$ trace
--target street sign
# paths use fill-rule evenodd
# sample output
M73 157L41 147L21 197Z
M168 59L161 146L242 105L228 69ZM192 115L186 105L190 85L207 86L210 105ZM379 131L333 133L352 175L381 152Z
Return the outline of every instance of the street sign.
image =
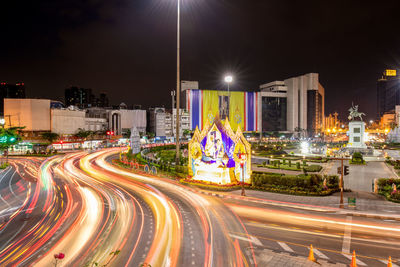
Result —
M348 207L356 207L356 198L354 197L348 197Z

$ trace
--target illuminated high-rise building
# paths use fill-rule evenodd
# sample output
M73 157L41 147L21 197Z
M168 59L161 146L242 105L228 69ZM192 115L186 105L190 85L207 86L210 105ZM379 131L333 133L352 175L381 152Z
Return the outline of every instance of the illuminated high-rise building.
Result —
M394 112L396 105L400 105L400 78L396 75L396 71L392 70L392 72L387 72L390 70L386 70L383 74L381 78L377 82L377 119L380 119L385 113Z

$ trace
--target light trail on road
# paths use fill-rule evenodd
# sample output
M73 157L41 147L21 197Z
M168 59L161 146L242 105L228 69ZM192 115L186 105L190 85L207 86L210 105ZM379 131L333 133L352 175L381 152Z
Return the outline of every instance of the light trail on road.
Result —
M252 243L235 240L230 236L230 231L235 231L242 232L245 236L247 233L239 219L217 199L194 193L188 190L183 186L171 180L161 179L157 177L146 176L130 172L114 166L105 160L109 157L121 151L120 149L114 149L108 151L95 153L82 160L81 163L85 169L90 169L90 161L94 161L98 168L98 172L102 169L107 171L107 175L104 175L106 180L108 178L115 182L120 180L122 184L133 183L138 184L140 182L153 185L159 189L177 196L190 204L197 211L193 215L198 216L199 226L202 233L204 245L204 255L202 259L204 266L222 265L229 266L244 266L257 265L252 247ZM222 248L225 254L215 253L215 247ZM92 168L95 168L92 163ZM171 258L171 264L173 263Z
M300 205L281 201L270 201L254 198L241 198L222 193L220 198L210 196L206 190L199 190L184 186L176 181L118 167L110 161L123 149L113 148L90 154L79 152L50 158L42 162L35 159L16 159L11 162L15 172L10 171L0 178L8 189L6 197L18 196L18 203L9 202L12 207L7 212L11 213L9 221L0 225L0 266L49 266L54 259L54 254L62 252L65 256L58 266L83 266L87 265L136 266L146 263L152 266L257 266L257 255L266 248L307 255L310 243L316 247L320 256L326 259L332 258L338 262L348 263L348 255L344 252L356 249L363 260L383 262L389 254L397 261L396 252L400 246L400 228L398 223L357 217L349 218L338 213L336 209L304 204Z

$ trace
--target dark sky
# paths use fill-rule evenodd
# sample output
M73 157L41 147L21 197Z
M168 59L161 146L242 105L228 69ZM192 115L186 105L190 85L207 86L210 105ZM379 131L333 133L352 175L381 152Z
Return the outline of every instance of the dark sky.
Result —
M182 79L199 80L201 88L223 88L222 78L225 72L232 72L235 77L234 89L256 89L261 83L279 80L311 72L320 72L320 81L326 91L326 113L337 111L343 114L353 101L360 105L360 110L367 113L367 119L374 117L376 110L376 80L385 68L399 68L400 52L400 1L364 1L342 0L327 1L242 0L182 0ZM58 99L62 99L66 86L75 85L93 89L96 93L107 92L112 103L142 104L146 107L160 105L170 106L170 90L175 87L176 50L176 0L54 0L0 1L0 80L11 82L24 81L28 89L28 96Z

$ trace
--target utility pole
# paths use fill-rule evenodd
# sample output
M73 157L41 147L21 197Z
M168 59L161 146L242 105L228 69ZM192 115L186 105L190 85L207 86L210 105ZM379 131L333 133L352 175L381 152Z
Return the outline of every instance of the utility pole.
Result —
M343 183L344 173L343 158L341 158L341 170L340 187L340 208L344 208L343 199Z
M339 183L340 189L340 208L344 208L343 192L344 188L344 176L347 175L348 175L348 166L345 166L344 164L344 160L348 160L345 158L332 158L332 160L339 160L341 161L341 165L342 166L338 167L338 172L336 173L340 174L340 179Z
M175 98L176 94L174 90L171 91L172 103L171 119L171 134L173 138L174 135L174 117L173 110L175 106Z

